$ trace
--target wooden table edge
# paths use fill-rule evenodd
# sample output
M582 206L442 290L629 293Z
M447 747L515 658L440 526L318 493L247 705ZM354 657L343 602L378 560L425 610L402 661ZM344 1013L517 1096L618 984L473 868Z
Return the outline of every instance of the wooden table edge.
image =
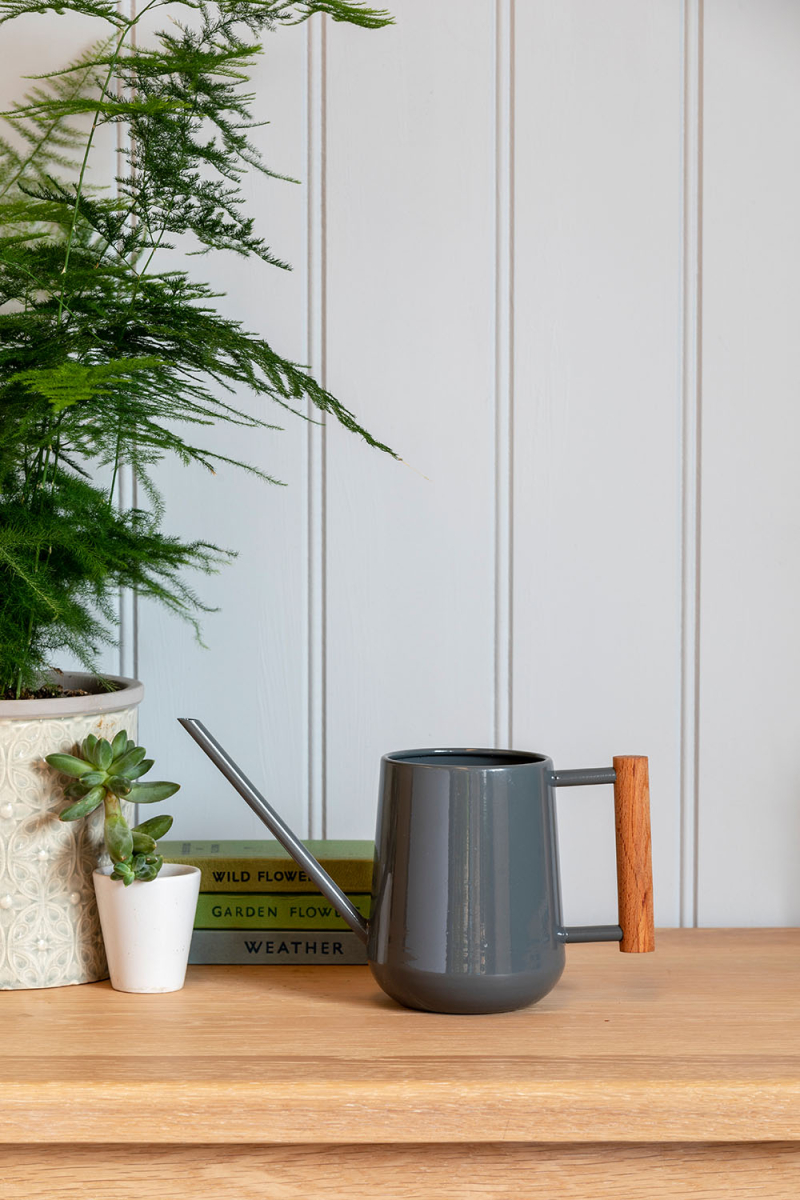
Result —
M577 1081L527 1084L513 1081L500 1093L495 1082L404 1082L329 1084L287 1083L266 1089L262 1083L195 1082L120 1084L21 1083L5 1089L0 1144L21 1144L146 1142L163 1145L202 1144L264 1144L464 1143L477 1142L572 1143L731 1142L800 1141L800 1081L678 1081L629 1082Z

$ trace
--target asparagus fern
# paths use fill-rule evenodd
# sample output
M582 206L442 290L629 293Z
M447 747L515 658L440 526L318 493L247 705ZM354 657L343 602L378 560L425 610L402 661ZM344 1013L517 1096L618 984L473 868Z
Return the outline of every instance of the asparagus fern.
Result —
M113 642L118 588L133 588L196 624L205 606L185 579L187 570L216 571L231 555L208 541L186 542L166 531L156 479L158 465L167 454L214 471L221 464L237 466L276 483L265 472L209 449L200 431L224 422L252 428L276 428L236 399L244 390L302 416L307 400L379 449L390 452L302 367L284 358L264 338L217 310L218 294L182 266L164 265L164 254L228 251L286 270L242 206L241 183L247 170L272 175L251 139L253 98L245 87L264 34L317 13L372 29L390 21L385 13L345 0L152 0L132 17L112 0L0 0L0 24L28 14L80 13L96 18L104 32L100 41L63 70L37 80L31 92L4 117L10 131L0 147L0 697L34 687L56 653L68 651L93 670L101 644ZM128 148L114 194L90 188L88 165L99 129L124 124ZM148 506L120 509L115 502L116 482L123 466L134 470ZM134 34L143 17L164 8L171 23L144 44Z

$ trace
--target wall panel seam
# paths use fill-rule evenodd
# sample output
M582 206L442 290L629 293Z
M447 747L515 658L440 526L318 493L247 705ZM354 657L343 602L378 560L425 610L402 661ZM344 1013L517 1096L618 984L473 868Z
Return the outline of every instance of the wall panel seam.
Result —
M683 62L682 231L682 347L681 414L682 434L681 573L680 830L680 926L698 925L699 840L700 670L700 632L702 429L702 232L703 204L703 0L683 0Z
M139 599L135 589L121 588L119 598L118 670L121 676L139 678ZM117 487L117 499L120 510L125 511L138 505L138 486L134 468L130 465L124 465L119 469ZM120 121L116 126L116 144L114 154L115 174L118 178L124 175L126 164L125 154L130 148L129 127ZM131 17L135 17L137 12L137 0L117 0L117 11L122 12L126 9ZM131 34L132 45L136 45L136 31L135 26ZM118 80L118 90L121 95L122 85ZM119 184L116 191L119 197Z
M326 470L327 445L325 418L309 401L307 435L307 614L308 672L307 677L308 837L325 837L327 830L326 791L326 703L327 677L326 635L327 580L326 573ZM308 48L308 139L307 178L308 200L307 361L318 382L325 388L327 382L326 325L326 70L326 26L324 17L318 14L307 22Z
M495 260L494 335L494 501L495 505L494 658L493 736L495 746L513 745L513 430L514 408L514 34L515 0L495 0Z

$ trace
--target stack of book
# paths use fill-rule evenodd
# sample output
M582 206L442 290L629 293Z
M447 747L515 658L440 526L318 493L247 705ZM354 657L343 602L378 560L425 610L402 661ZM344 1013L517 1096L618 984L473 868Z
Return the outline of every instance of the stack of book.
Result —
M161 841L158 848L166 862L196 865L201 871L201 885L189 960L196 964L366 964L366 948L313 883L276 841L173 842ZM311 840L305 844L364 916L369 916L374 844L370 841Z

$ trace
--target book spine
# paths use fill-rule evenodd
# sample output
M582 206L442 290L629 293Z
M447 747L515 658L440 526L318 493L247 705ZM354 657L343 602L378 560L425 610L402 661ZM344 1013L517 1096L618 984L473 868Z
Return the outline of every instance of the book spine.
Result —
M310 965L361 965L367 962L366 947L353 932L307 931L301 935L291 930L255 930L246 932L233 930L195 930L192 937L189 960L193 964Z
M201 892L290 892L307 893L315 887L308 875L286 859L245 859L207 858L169 854L164 860L171 863L198 866L201 872ZM372 860L356 859L321 859L321 865L345 892L366 893L371 890L373 865Z
M200 891L194 925L195 929L213 929L348 930L347 923L338 915L334 907L318 891L310 894L286 893L208 893ZM369 916L371 895L350 893L348 898L365 917Z

